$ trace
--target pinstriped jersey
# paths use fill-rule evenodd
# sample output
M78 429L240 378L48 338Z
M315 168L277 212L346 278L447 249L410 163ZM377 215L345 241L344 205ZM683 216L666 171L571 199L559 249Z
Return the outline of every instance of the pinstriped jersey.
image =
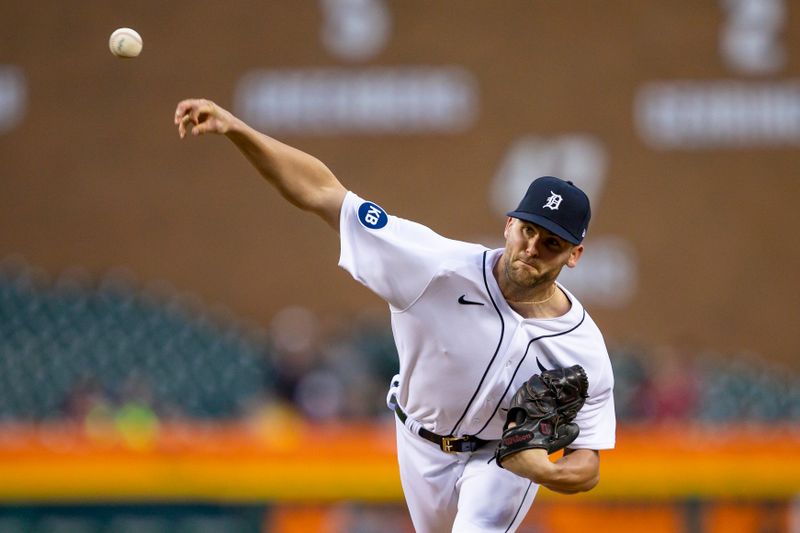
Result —
M571 448L607 449L615 446L615 421L612 368L602 334L575 296L559 284L571 302L571 309L561 317L546 319L525 319L507 304L492 272L503 251L442 237L423 225L387 214L382 208L349 192L344 200L340 218L341 251L339 265L389 304L393 333L399 357L400 383L396 400L406 413L429 430L442 435L474 435L487 440L499 439L511 396L530 376L545 369L581 365L588 375L589 397L575 420L581 432Z

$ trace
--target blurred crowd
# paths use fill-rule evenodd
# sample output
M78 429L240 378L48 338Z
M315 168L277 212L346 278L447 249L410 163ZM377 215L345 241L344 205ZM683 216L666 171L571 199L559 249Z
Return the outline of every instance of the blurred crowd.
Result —
M389 323L355 318L332 329L306 308L286 307L266 326L247 323L225 309L206 306L196 296L180 293L164 282L141 286L128 271L116 270L97 278L81 270L67 271L52 279L17 256L0 261L0 422L36 422L67 419L90 424L111 420L146 427L158 420L185 419L226 419L244 417L273 408L312 419L335 420L393 416L385 407L385 390L398 365ZM615 398L619 422L690 421L717 423L800 421L800 384L795 374L754 354L712 354L661 346L609 345L616 376Z

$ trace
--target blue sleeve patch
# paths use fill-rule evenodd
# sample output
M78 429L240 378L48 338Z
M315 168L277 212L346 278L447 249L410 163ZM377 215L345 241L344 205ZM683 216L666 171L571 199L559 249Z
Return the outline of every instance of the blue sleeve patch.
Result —
M388 222L388 217L385 211L377 205L371 202L363 202L358 209L358 218L362 225L368 229L382 229Z

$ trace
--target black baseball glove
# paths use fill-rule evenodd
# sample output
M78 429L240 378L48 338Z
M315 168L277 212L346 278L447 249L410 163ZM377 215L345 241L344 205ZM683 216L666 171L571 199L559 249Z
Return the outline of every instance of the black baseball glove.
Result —
M502 460L509 455L526 449L543 448L550 454L565 447L576 439L579 433L579 427L573 421L588 396L588 380L584 369L578 365L567 368L561 368L545 371L538 375L534 375L514 393L507 416L502 437L495 454L497 464L501 466ZM512 422L515 426L509 427Z

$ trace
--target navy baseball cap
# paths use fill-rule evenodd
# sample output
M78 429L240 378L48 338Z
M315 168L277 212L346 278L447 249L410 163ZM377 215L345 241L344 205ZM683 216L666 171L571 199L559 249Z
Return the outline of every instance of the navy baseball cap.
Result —
M591 216L590 203L587 195L570 181L566 181L552 176L546 176L535 179L531 184L516 210L507 213L508 216L536 224L546 229L573 244L580 244L585 236Z

